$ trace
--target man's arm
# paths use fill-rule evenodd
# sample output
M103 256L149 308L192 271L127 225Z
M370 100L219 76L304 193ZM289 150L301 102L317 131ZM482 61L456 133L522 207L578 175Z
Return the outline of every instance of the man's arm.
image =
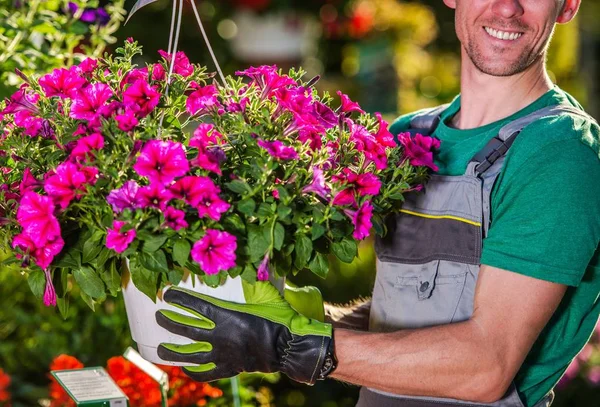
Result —
M564 295L566 286L483 265L480 270L475 296L473 317L468 321L429 328L404 330L390 333L377 333L359 332L342 329L334 330L338 367L330 376L343 381L398 394L452 398L480 402L493 402L501 398L505 393L536 339L555 311Z
M370 299L363 299L361 300L357 300L347 305L338 305L326 303L324 304L325 312L325 321L332 324L335 328L339 328L363 331L367 331L368 327L371 301Z

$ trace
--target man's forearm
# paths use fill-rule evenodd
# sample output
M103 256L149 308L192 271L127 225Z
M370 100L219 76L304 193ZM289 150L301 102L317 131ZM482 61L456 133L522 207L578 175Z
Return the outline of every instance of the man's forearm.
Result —
M403 330L390 333L359 332L341 329L334 330L338 366L331 377L347 382L365 386L396 394L453 398L472 401L489 402L501 397L504 391L499 383L505 381L497 379L502 375L502 366L496 363L495 358L486 343L491 342L472 320L459 323L422 329ZM512 378L507 378L508 385Z
M350 304L344 305L325 304L325 317L326 321L332 324L335 328L339 328L364 331L368 330L369 316L370 313L371 299L365 300L358 300Z

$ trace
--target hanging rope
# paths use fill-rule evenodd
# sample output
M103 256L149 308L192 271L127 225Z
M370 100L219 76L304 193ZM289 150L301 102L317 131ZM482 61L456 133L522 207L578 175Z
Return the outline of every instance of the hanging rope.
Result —
M225 77L223 74L220 66L213 51L213 49L209 41L205 31L201 20L195 4L195 0L190 0L197 22L209 51L217 70L220 76L223 86L226 86L226 82Z

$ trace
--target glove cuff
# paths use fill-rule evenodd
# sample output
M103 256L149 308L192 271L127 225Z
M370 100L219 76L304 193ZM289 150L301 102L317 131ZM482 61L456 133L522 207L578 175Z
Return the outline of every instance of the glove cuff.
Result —
M292 337L281 359L281 372L285 374L293 380L306 384L313 385L319 377L329 349L333 340L331 336L311 335L303 335L301 336L292 334Z

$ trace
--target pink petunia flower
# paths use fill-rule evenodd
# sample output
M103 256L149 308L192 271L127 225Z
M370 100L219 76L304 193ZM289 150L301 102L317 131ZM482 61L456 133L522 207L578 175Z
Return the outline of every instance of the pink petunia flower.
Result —
M145 79L138 79L123 92L123 100L126 106L131 105L137 106L140 110L136 109L135 110L139 118L143 118L152 112L159 102L161 94L156 89L156 87L150 86Z
M360 196L373 195L378 195L381 187L381 182L377 176L371 173L357 174L348 168L344 168L341 174L333 176L333 180L347 185L347 188L339 192L334 199L334 205L347 205L355 203L355 194L359 194Z
M222 172L220 168L220 164L226 160L226 155L222 148L215 146L200 149L197 157L191 160L191 164L192 166L201 168L205 170L213 172L222 176Z
M265 281L269 279L269 270L268 265L269 259L268 252L264 257L259 266L257 272L257 276L258 280L263 281Z
M152 80L157 81L162 81L166 79L166 71L162 64L156 63L155 63L152 68L152 77L151 75Z
M19 185L19 192L22 197L26 192L31 191L36 188L42 185L42 182L36 179L31 172L29 168L26 168L23 174L23 178Z
M316 151L321 149L323 143L322 140L321 134L317 132L302 130L298 132L297 139L303 143L309 142L309 147L312 151Z
M165 224L176 231L182 228L187 228L188 224L185 220L185 212L172 207L167 207L163 214L165 219Z
M121 253L125 251L136 236L136 230L132 229L125 232L121 232L122 227L126 224L126 222L120 221L113 221L113 228L107 230L106 245L107 248L112 249L117 253Z
M385 145L380 144L374 135L370 133L367 129L360 125L356 124L349 119L345 120L349 126L351 135L350 136L350 140L355 146L356 150L363 152L369 162L374 162L377 169L382 170L387 168L387 157Z
M136 197L140 208L156 208L164 211L166 208L168 203L173 197L172 193L161 184L157 183L151 183L150 185L139 188Z
M341 102L340 110L345 113L354 112L363 113L364 115L365 111L361 109L359 104L355 102L352 101L348 96L344 94L340 91L337 91L338 96L340 96Z
M180 142L167 141L150 140L144 146L133 168L141 176L145 176L149 178L151 182L157 182L163 184L169 184L174 178L185 175L189 169L189 164L186 157L184 147Z
M24 254L29 254L37 265L44 270L48 268L52 262L54 257L61 251L64 246L64 241L60 235L52 237L52 239L46 241L44 245L38 246L33 240L30 235L24 232L14 237L12 244L12 247L20 250ZM17 254L17 258L22 258L22 254Z
M225 271L236 266L236 256L235 252L237 248L236 237L226 232L213 229L208 229L203 237L193 245L191 252L192 259L199 264L201 268L206 274L211 275L218 274L221 270Z
M115 115L115 120L119 129L125 132L128 132L134 129L139 123L139 122L134 111L130 109L126 109L124 113L122 114Z
M326 199L330 192L330 189L326 186L324 177L323 172L319 167L313 166L312 168L313 174L313 178L311 183L307 186L303 188L303 193L308 193L312 192L316 194L325 199Z
M107 202L112 206L114 213L119 213L126 209L134 209L140 206L139 199L138 201L137 194L139 189L139 185L134 181L127 181L121 188L117 189L111 191L107 197Z
M231 205L225 201L220 198L218 194L219 190L217 186L215 191L211 193L206 193L201 196L200 202L195 206L198 211L198 216L202 217L206 215L212 219L216 221L220 220L222 214L226 212L230 207Z
M82 73L87 74L91 74L96 69L98 64L96 59L90 58L88 57L83 60L78 66Z
M196 176L186 176L177 180L174 184L169 187L170 192L172 193L174 198L184 200L189 206L197 206L204 194L209 193L215 190L215 186L212 180L208 177Z
M214 85L207 85L209 86L202 87L191 93L186 100L186 109L189 114L201 116L217 110L221 109L222 107L217 98L218 92Z
M283 160L289 160L298 159L299 157L295 149L291 146L287 146L279 140L267 141L259 139L257 140L257 144L268 152L272 157Z
M270 66L264 65L259 67L250 67L249 69L242 71L236 71L236 75L240 76L242 75L250 77L253 81L262 91L262 97L271 97L277 90L298 84L293 79L286 75L279 75L276 66Z
M192 147L203 148L212 145L220 144L220 143L224 136L215 129L214 125L206 123L203 123L198 126L194 132L189 144Z
M60 227L58 220L54 215L54 210L55 206L50 197L40 195L34 192L27 192L22 198L17 213L17 220L23 229L24 233L30 237L36 247L44 247L48 241L52 241L61 234Z
M127 72L120 84L122 90L125 85L129 84L130 85L140 80L146 82L148 77L148 70L147 66L142 68L136 68L131 70Z
M79 75L79 67L72 67L68 69L62 68L55 69L49 74L42 76L39 80L39 84L47 97L57 96L60 98L70 98L88 82Z
M59 165L53 173L45 180L44 189L48 195L57 204L63 209L67 208L72 199L80 198L85 189L88 178L74 163L66 162Z
M74 93L73 100L69 116L72 118L86 120L90 121L96 118L101 107L113 96L113 92L108 85L101 83L94 83L87 87Z
M418 133L412 138L409 132L408 132L398 134L398 140L404 147L405 156L409 159L410 164L416 166L426 166L430 168L434 171L438 171L439 168L434 163L433 150L440 148L440 142L437 138L422 135Z
M372 217L373 207L370 201L365 201L357 211L347 210L349 209L344 210L345 214L350 217L355 228L353 233L353 237L358 240L362 240L369 236L369 233L372 226L371 219Z
M379 112L376 112L375 115L378 120L378 131L375 137L378 143L383 146L392 148L397 146L393 135L389 132L388 127L388 123L384 120Z
M71 152L70 156L77 160L83 160L94 156L93 150L101 150L104 146L104 137L99 133L94 133L90 135L80 138L77 142L76 146Z
M178 74L184 77L187 77L193 74L194 70L193 66L184 52L178 51L175 56L175 61L173 71L173 73ZM158 50L159 54L166 60L168 66L170 66L171 62L172 55L162 50Z
M21 86L19 90L12 94L6 106L0 113L4 115L7 114L14 114L21 111L26 111L32 114L38 114L39 110L36 104L38 101L40 96L37 94L32 92L28 85L26 84Z

